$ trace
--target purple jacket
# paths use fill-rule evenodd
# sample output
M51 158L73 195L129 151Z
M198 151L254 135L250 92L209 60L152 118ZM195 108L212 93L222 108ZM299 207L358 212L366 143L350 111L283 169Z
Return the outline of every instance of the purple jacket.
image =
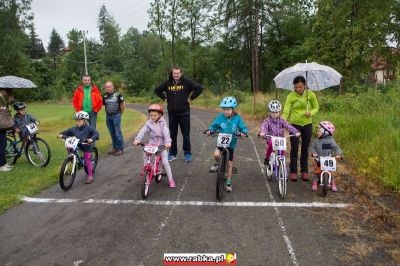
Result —
M284 128L285 128L292 134L299 132L298 130L291 125L284 119L280 117L276 119L274 119L270 116L264 120L262 124L260 133L265 133L263 134L270 135L280 137L284 137Z
M163 116L156 122L152 121L151 119L147 121L143 127L135 138L135 140L141 141L145 135L146 133L150 132L149 144L155 144L160 145L171 144L171 142L170 133L166 122Z

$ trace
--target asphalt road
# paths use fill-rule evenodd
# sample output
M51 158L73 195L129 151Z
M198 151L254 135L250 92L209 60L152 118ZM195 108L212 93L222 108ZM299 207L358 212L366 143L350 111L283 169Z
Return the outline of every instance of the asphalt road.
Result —
M185 163L181 148L182 138L178 139L179 149L178 160L170 162L177 187L171 190L165 179L159 184L153 183L147 201L153 204L141 204L139 175L142 164L142 150L127 143L124 155L117 157L109 156L100 158L94 183L90 185L85 184L84 170L80 171L74 185L70 191L64 193L57 184L34 198L75 199L75 202L42 202L26 202L12 208L0 216L0 265L162 265L163 253L216 253L237 252L237 265L340 265L340 256L343 240L333 233L331 223L320 213L335 212L336 208L323 208L268 206L255 206L259 203L310 203L314 202L331 203L347 202L345 195L329 193L327 197L310 191L311 184L301 181L288 183L288 197L284 200L279 199L276 183L268 183L261 170L260 160L265 152L265 144L252 133L248 139L239 140L235 153L238 172L233 178L233 192L224 194L223 202L232 203L230 207L206 203L215 201L215 175L208 173L216 139L205 137L202 132L215 116L214 112L196 109L192 109L191 134L193 162ZM141 106L133 105L129 107L141 111L146 110ZM252 206L234 206L244 202ZM99 201L104 199L125 201Z

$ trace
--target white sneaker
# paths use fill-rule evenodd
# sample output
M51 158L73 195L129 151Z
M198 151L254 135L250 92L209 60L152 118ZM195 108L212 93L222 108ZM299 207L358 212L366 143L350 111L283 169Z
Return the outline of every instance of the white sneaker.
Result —
M13 168L14 166L15 165L10 165L6 163L7 164L3 165L9 168Z
M218 163L216 162L214 162L210 169L210 172L217 172L218 168Z
M11 168L9 168L5 165L4 164L1 168L0 166L0 172L6 172L11 170Z

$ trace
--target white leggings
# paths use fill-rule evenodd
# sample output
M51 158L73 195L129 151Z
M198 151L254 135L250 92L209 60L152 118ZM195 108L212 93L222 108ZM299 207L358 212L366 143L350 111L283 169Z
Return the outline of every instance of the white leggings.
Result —
M164 169L165 169L167 176L169 180L173 180L171 168L169 164L168 158L168 154L167 150L165 150L161 152L161 161ZM144 153L143 155L144 163L145 166L147 163L147 157Z

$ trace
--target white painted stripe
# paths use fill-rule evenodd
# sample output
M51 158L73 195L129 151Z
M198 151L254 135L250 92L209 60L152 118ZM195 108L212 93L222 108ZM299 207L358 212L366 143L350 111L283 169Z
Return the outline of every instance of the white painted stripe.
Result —
M74 199L61 199L43 198L39 198L23 197L22 200L26 202L37 203L75 203L96 204L117 205L121 204L142 205L174 206L200 206L233 207L284 207L307 208L345 208L350 206L350 204L342 203L333 203L313 202L309 203L305 202L219 202L197 201L161 201L147 200L149 201L141 200L125 200L103 199L90 199L86 200Z
M297 261L296 254L295 254L293 246L287 234L287 232L278 208L278 206L274 206L274 210L275 210L278 223L283 235L283 238L286 244L288 251L289 254L292 260L293 265L297 266L299 265ZM264 169L259 156L258 150L252 138L249 135L249 137L251 141L258 160L262 175L265 177L265 183L267 187L269 194L271 200L275 203L274 197L273 196L267 179L265 173Z
M75 203L81 201L78 199L64 199L46 198L37 198L25 197L25 196L21 198L23 201L37 203Z

